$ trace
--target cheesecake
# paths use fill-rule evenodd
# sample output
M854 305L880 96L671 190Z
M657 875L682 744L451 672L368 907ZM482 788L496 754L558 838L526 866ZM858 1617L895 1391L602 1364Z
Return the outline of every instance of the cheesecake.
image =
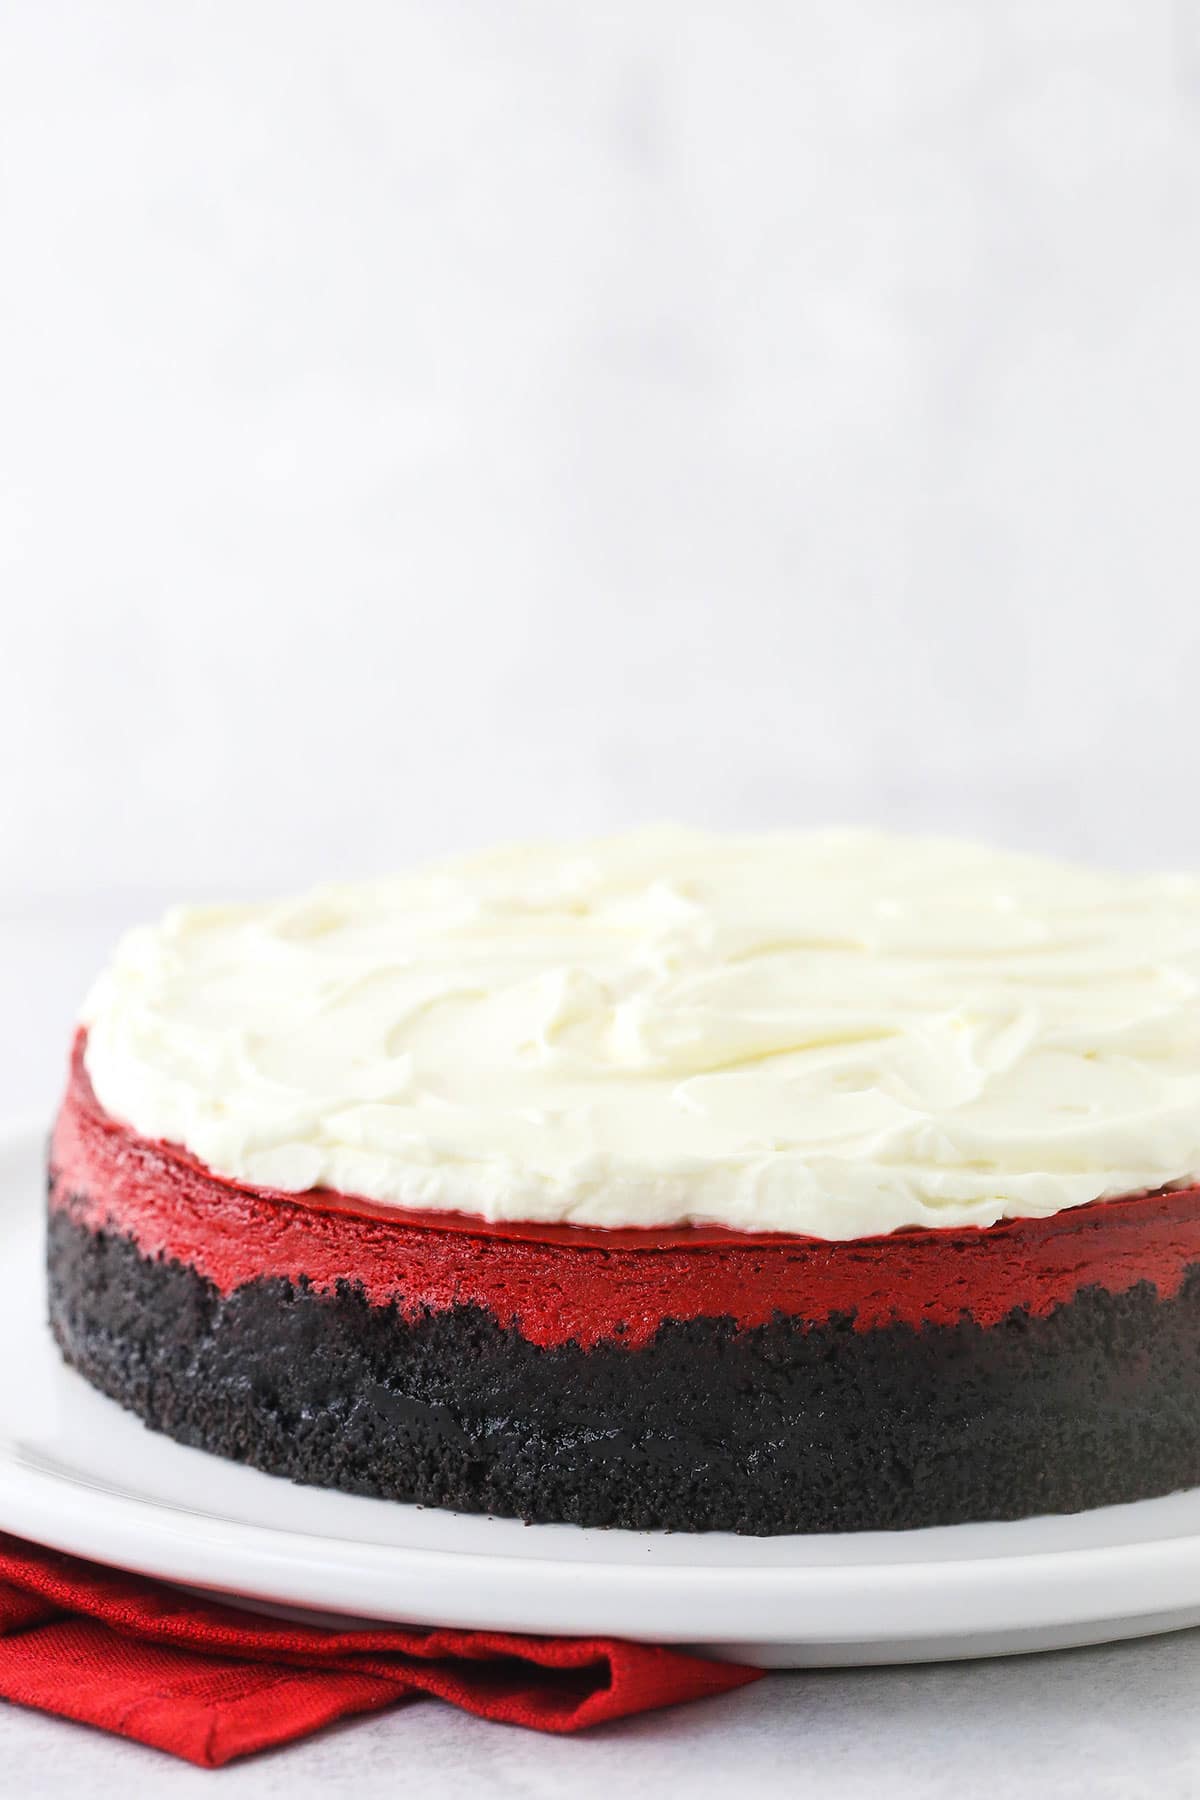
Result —
M574 1525L770 1534L896 1529L1081 1510L1200 1483L1200 879L1109 874L955 841L847 830L729 837L663 827L605 840L511 847L387 880L328 886L283 902L181 908L125 937L83 1008L49 1156L49 1320L65 1360L103 1392L177 1440L294 1480L402 1501Z

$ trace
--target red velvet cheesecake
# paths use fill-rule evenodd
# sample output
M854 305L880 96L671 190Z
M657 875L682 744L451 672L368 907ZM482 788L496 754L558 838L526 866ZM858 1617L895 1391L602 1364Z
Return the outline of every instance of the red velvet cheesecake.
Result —
M882 950L858 929L837 953L794 874L795 840L751 840L755 892L779 882L770 917L748 916L746 862L708 907L737 925L736 946L704 937L683 986L650 1018L646 984L679 981L695 918L652 892L670 858L644 839L605 917L570 915L571 977L559 981L564 887L602 885L587 863L513 925L515 879L467 868L465 907L452 883L364 907L349 889L280 913L238 908L140 937L88 1010L50 1150L50 1320L65 1357L100 1389L177 1439L294 1479L389 1498L577 1524L769 1533L894 1528L1074 1510L1200 1483L1200 1202L1189 1147L1192 892L1103 885L1035 863L970 863L954 906L984 939L950 955L890 926ZM948 846L902 851L870 840L886 902L943 873ZM1127 932L1148 909L1152 928L1179 915L1178 947L1150 982ZM1106 1170L1085 1168L1091 1143L1119 1145L1137 1191L1114 1193ZM846 976L840 1005L828 999L830 956L858 953L887 966ZM693 901L717 852L688 836L683 899ZM1079 919L1111 1000L1079 995ZM725 980L749 937L765 946L768 981ZM1017 1170L978 1167L984 1129L1021 1152ZM1066 949L1032 930L1067 884ZM863 839L838 835L823 860L860 879ZM528 1117L551 1148L507 1173ZM1001 906L1000 951L986 896L1016 890L1023 927ZM1056 1104L1040 1110L1027 1075L1039 1056ZM822 1231L840 1206L854 1227L874 1210L881 1230ZM602 1138L612 1113L634 1161ZM795 922L780 969L778 909ZM603 953L583 967L579 940L591 932ZM1119 926L1096 932L1101 899L1114 907ZM525 1045L552 1040L517 1081ZM906 958L929 1010L914 1014ZM389 921L420 915L418 942ZM484 916L488 984L474 951ZM1046 1017L1030 1024L1029 993L1041 994ZM585 1111L592 1155L575 1154ZM358 1170L365 1192L328 1176ZM465 1102L449 1080L462 1057ZM267 994L243 1017L242 992ZM652 974L621 985L630 962ZM475 1181L481 1210L460 1204Z

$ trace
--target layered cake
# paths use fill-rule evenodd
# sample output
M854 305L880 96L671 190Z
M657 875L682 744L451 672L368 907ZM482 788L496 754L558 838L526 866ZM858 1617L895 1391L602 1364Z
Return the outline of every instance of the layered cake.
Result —
M180 909L126 938L86 1004L49 1156L50 1321L64 1357L97 1387L179 1441L294 1479L392 1499L586 1525L775 1533L897 1528L1075 1510L1200 1483L1200 879L1111 876L966 844L855 832L728 837L661 829L593 843L513 848L393 880L324 888L294 902Z

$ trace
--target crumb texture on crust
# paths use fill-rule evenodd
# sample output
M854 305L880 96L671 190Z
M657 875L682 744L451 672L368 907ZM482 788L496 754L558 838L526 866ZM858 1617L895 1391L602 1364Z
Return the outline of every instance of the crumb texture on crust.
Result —
M996 1324L888 1325L857 1333L843 1316L809 1327L783 1317L740 1331L728 1317L661 1321L647 1343L539 1346L473 1302L404 1315L395 1305L374 1305L352 1278L325 1292L278 1275L256 1277L226 1295L193 1268L54 1208L48 1238L50 1321L64 1357L95 1386L176 1440L302 1482L383 1497L548 1522L759 1534L888 1529L1069 1511L1156 1495L1200 1482L1200 1268L1167 1300L1144 1282L1118 1295L1090 1286L1040 1319L1017 1309Z

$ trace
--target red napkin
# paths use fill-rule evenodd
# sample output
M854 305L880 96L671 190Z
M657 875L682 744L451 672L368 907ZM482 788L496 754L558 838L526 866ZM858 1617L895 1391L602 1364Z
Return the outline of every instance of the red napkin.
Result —
M184 1594L155 1581L80 1560L0 1533L0 1697L88 1723L159 1748L206 1767L293 1740L347 1715L381 1709L405 1696L435 1695L482 1717L559 1734L638 1712L729 1691L759 1678L761 1671L616 1639L547 1638L494 1632L386 1627L342 1632L266 1619Z

